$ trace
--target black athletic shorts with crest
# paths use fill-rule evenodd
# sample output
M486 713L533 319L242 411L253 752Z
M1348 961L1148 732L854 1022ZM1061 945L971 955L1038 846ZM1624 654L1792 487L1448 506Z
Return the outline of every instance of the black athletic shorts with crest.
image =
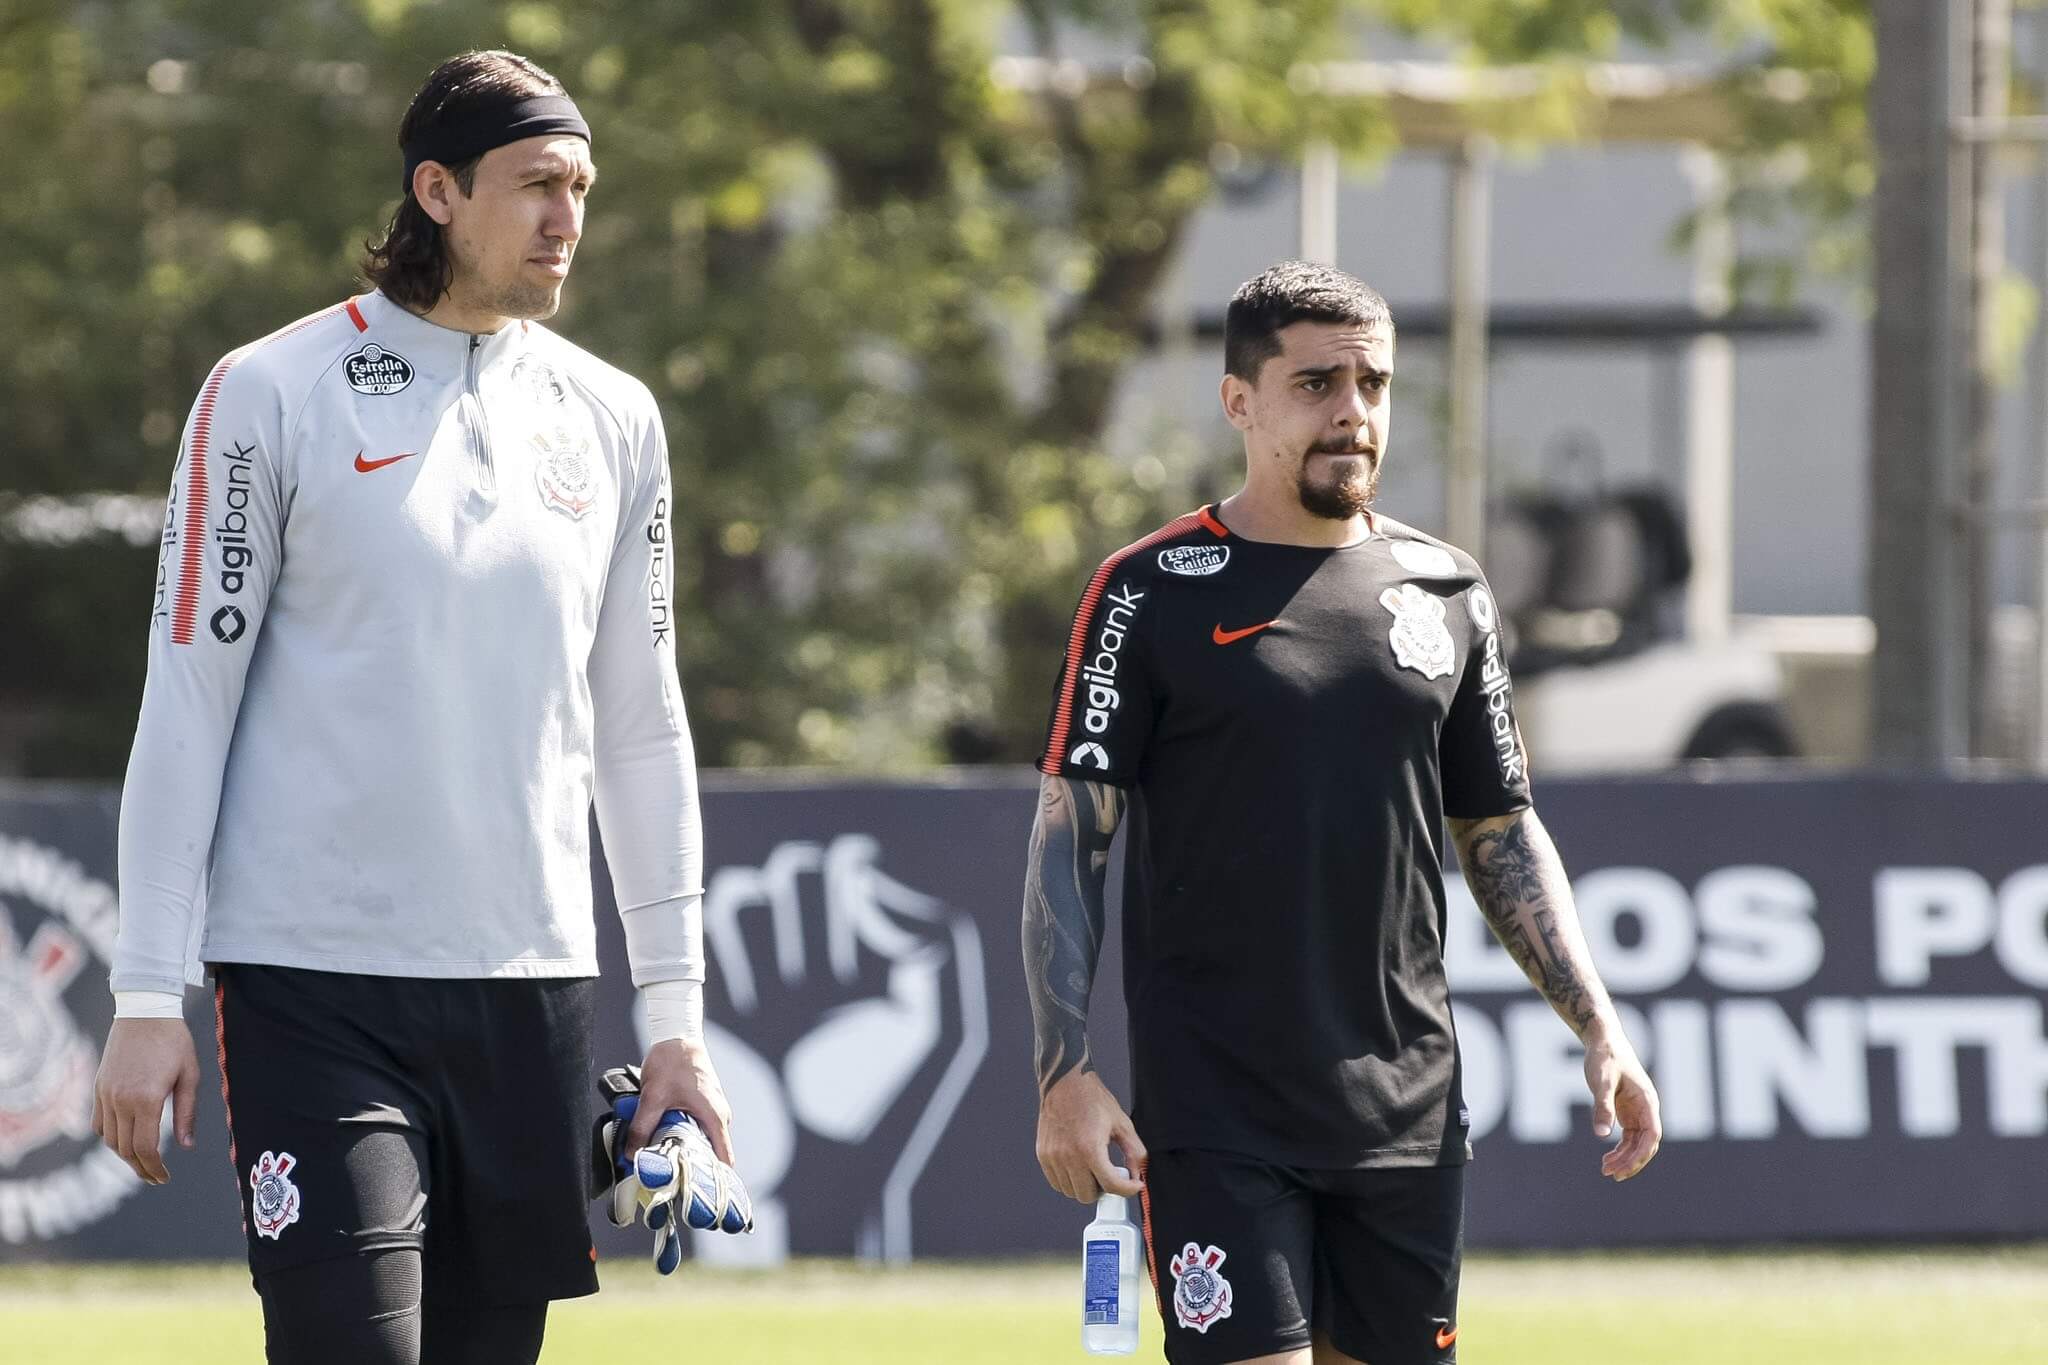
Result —
M1166 1358L1174 1365L1215 1365L1308 1348L1317 1336L1368 1365L1455 1365L1466 1166L1461 1165L1323 1170L1280 1165L1226 1152L1183 1148L1152 1153L1144 1172L1143 1211L1149 1263L1164 1326Z
M424 1297L457 1296L470 1307L535 1303L596 1292L595 1254L588 1226L589 1126L592 1109L594 979L435 979L367 976L248 964L216 967L216 1021L223 1090L252 1276L333 1258L390 1249L421 1250Z

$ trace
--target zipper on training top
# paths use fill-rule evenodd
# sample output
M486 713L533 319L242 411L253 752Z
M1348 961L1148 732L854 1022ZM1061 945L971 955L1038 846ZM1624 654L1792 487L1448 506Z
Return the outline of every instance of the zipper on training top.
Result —
M465 400L470 405L473 448L477 467L478 486L485 493L495 493L495 472L490 446L488 426L478 384L478 359L482 338L472 335L469 339L465 369Z

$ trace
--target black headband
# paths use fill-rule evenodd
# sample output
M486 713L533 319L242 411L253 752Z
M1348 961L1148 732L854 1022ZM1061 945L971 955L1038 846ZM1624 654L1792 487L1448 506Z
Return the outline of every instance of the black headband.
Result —
M462 119L421 133L403 147L404 165L403 193L411 193L414 170L423 162L432 160L453 167L502 145L543 134L572 135L591 142L590 130L573 101L565 95L536 95L493 104Z

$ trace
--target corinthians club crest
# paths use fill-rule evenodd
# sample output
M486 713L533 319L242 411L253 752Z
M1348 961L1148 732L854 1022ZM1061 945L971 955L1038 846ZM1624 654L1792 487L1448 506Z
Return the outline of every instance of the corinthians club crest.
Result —
M539 457L536 466L536 482L543 504L572 520L580 520L595 508L597 501L597 479L588 439L561 425L534 434L532 441Z
M97 1056L64 1003L64 991L87 963L88 952L74 935L53 920L45 920L22 948L5 913L0 913L0 1170L15 1170L28 1154L60 1137L84 1140L91 1136L90 1120Z
M297 1163L292 1154L264 1151L250 1171L252 1221L259 1236L279 1241L285 1228L300 1219L300 1191L289 1175Z
M94 1077L99 1059L97 1043L111 1016L112 1000L92 970L110 959L117 915L114 888L59 849L0 830L0 1262L12 1247L59 1241L112 1215L120 1204L143 1187L140 1178L93 1134L91 1123Z
M1170 1260L1170 1269L1175 1281L1173 1307L1178 1324L1204 1334L1213 1323L1231 1315L1232 1291L1229 1281L1219 1273L1227 1253L1212 1245L1205 1249L1189 1241L1181 1252Z
M1404 583L1398 589L1389 588L1380 595L1380 601L1395 617L1389 636L1398 666L1414 669L1429 680L1450 674L1455 666L1455 646L1445 622L1446 610L1443 600L1412 583Z

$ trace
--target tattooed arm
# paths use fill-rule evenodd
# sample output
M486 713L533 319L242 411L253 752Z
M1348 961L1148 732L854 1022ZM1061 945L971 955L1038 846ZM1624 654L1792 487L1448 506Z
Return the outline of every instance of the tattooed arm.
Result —
M1114 1138L1132 1164L1142 1162L1145 1153L1125 1112L1095 1074L1087 1043L1087 1015L1106 922L1105 882L1110 848L1125 809L1125 792L1109 785L1045 775L1029 849L1022 922L1023 960L1033 1019L1035 1065L1040 1098L1037 1156L1051 1186L1070 1197L1091 1203L1103 1189L1131 1196L1139 1191L1139 1182L1117 1177L1108 1158L1109 1142Z
M1023 909L1023 950L1034 1028L1034 1058L1040 1098L1073 1069L1091 1070L1086 1031L1088 1007L1105 928L1105 881L1112 840L1123 816L1125 796L1121 788L1047 775L1042 779L1038 812L1031 839Z
M1465 877L1486 923L1536 987L1586 1046L1586 1075L1593 1094L1595 1133L1606 1138L1618 1118L1625 1136L1602 1160L1604 1174L1621 1181L1639 1172L1655 1154L1662 1139L1657 1094L1625 1034L1586 945L1561 859L1533 808L1509 815L1479 820L1450 820L1449 825Z
M1489 927L1545 998L1581 1039L1596 1022L1613 1020L1612 1004L1593 965L1580 928L1567 877L1555 847L1532 809L1508 816L1476 821L1451 820L1449 824L1466 880Z

